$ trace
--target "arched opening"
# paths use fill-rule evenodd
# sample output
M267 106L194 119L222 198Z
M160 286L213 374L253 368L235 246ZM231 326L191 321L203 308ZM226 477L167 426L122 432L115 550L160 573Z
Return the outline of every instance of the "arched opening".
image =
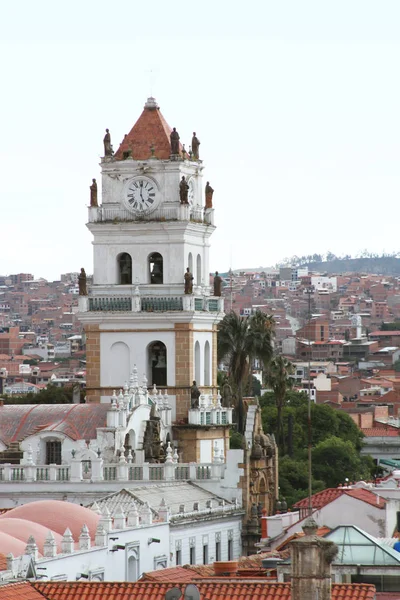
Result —
M155 384L158 387L167 385L167 350L165 344L160 341L154 341L148 347L148 356L149 378L151 385Z
M129 254L124 252L117 256L118 266L118 284L123 285L130 285L132 282L132 259Z
M197 255L196 268L196 281L197 285L201 285L202 283L202 271L201 258L200 254Z
M135 433L132 429L125 435L124 446L127 453L130 449L133 453L134 452L135 448Z
M193 257L191 251L188 256L188 264L189 270L192 274L193 272Z
M136 555L130 555L128 559L128 581L137 581L138 577L138 560Z
M110 368L108 369L109 385L113 385L118 388L123 388L125 382L129 379L130 367L130 350L125 342L116 342L111 346L110 353L110 359L109 364Z
M148 261L149 261L150 281L151 284L163 284L163 257L157 252L150 254Z
M195 379L198 385L200 382L200 345L198 341L196 341L194 350L195 360Z
M204 385L209 386L211 385L210 368L210 346L209 341L206 341L204 349Z

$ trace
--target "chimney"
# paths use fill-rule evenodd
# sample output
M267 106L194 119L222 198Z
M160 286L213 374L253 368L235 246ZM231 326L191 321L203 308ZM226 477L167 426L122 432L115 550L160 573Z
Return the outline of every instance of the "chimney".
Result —
M292 570L291 577L292 589L291 596L292 600L331 600L331 563L339 550L335 544L316 535L318 525L312 517L306 520L303 527L304 537L299 538L291 543L291 556Z

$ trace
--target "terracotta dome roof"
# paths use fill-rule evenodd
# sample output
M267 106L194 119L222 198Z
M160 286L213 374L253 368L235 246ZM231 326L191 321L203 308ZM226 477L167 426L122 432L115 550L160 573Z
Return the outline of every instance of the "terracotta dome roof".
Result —
M146 160L150 158L152 153L150 147L154 145L155 157L159 159L169 159L171 154L170 135L172 129L168 124L162 114L154 98L149 98L146 103L142 113L128 134L127 133L115 154L115 158L119 160L123 159L124 151L131 151L131 155L134 160Z
M79 505L68 502L52 500L32 502L15 508L0 516L0 522L4 519L21 519L34 522L61 535L62 536L67 528L69 528L75 541L78 541L82 526L86 524L89 530L91 538L94 539L96 530L100 516L96 514L92 511Z
M6 533L0 532L0 553L7 555L11 552L15 556L19 556L25 553L26 543Z
M38 547L39 552L43 554L43 546L49 529L35 522L29 521L22 519L4 517L0 522L0 532L5 533L23 542L25 547L26 546L29 536L33 536ZM55 540L56 541L58 550L61 551L61 544L62 536L55 532L53 532Z

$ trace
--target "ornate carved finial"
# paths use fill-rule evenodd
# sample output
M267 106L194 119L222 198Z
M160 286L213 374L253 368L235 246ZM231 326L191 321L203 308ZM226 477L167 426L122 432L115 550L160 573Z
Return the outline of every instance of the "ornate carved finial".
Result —
M179 460L179 456L177 450L177 448L175 448L173 456L173 463L176 464L177 464Z
M172 450L170 442L168 442L166 450L166 458L165 462L168 463L173 463L173 450Z
M318 529L318 525L314 519L313 517L308 517L304 523L303 528L302 526L303 531L306 536L315 535Z

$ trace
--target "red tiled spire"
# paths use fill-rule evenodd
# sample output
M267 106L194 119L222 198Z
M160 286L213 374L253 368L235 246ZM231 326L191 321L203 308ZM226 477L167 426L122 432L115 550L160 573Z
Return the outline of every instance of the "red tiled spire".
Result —
M131 155L134 160L144 160L149 159L152 155L151 146L154 146L154 156L159 159L169 159L171 154L170 141L170 134L172 130L164 118L154 98L150 97L145 104L143 112L129 133L124 138L120 146L115 154L115 158L119 160L123 159L123 153L131 150Z

